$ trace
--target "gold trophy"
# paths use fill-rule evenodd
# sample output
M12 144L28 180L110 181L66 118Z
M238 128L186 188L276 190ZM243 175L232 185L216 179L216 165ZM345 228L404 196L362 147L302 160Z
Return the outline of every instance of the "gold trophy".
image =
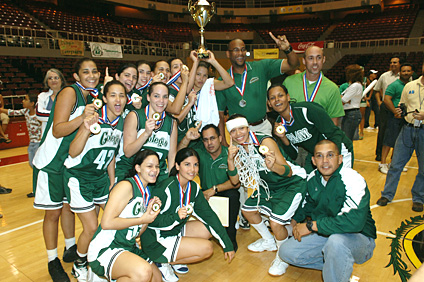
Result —
M200 45L198 51L197 49L198 58L202 59L203 58L208 58L209 56L204 45L204 28L210 20L215 13L215 4L214 2L210 4L205 0L198 0L194 5L192 1L193 0L189 0L188 4L188 8L190 13L194 20L200 28Z

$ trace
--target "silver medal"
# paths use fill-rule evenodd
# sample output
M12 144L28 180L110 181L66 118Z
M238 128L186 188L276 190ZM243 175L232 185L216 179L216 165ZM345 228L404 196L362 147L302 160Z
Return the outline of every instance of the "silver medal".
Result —
M240 99L239 106L243 108L246 106L246 101L242 99L241 101Z

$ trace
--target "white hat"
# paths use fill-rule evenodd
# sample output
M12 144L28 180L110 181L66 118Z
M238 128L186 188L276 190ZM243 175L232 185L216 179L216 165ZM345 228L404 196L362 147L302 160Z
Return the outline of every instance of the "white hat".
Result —
M371 73L375 74L379 72L376 70L370 70L370 74Z

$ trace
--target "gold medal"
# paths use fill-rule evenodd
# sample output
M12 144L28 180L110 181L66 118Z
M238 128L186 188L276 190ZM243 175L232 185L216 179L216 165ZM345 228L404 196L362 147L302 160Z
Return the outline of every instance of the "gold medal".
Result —
M187 212L188 214L192 214L193 210L193 208L189 203L186 207Z
M159 75L160 79L164 79L165 77L166 76L162 73L159 73Z
M189 68L185 65L183 65L182 68L182 70L189 71Z
M284 126L283 125L279 125L278 127L277 125L276 131L278 134L282 134L286 132L286 130Z
M159 210L160 209L160 205L158 203L154 203L152 207L152 210L155 212Z
M95 134L95 135L100 133L101 129L101 126L97 123L95 123L91 125L90 128L91 133Z
M140 101L140 97L137 93L133 93L135 94L132 94L131 99L133 102L139 102Z
M155 114L154 112L152 116L153 120L158 121L160 120L160 116L162 116L160 114L156 112Z
M98 109L100 109L102 107L103 103L101 99L95 99L93 102L94 106Z
M259 148L259 152L264 155L265 154L269 152L269 148L267 146L263 145L262 144Z

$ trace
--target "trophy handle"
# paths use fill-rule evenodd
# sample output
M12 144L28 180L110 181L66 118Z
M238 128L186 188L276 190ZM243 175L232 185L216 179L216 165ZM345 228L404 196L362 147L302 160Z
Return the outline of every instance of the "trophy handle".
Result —
M189 0L188 3L188 9L190 13L192 13L190 12L194 9L194 5L193 7L192 3L193 5L192 0Z
M211 5L211 11L210 9L211 13L211 16L215 14L216 14L215 2L213 2L209 5ZM192 0L188 0L190 1Z

